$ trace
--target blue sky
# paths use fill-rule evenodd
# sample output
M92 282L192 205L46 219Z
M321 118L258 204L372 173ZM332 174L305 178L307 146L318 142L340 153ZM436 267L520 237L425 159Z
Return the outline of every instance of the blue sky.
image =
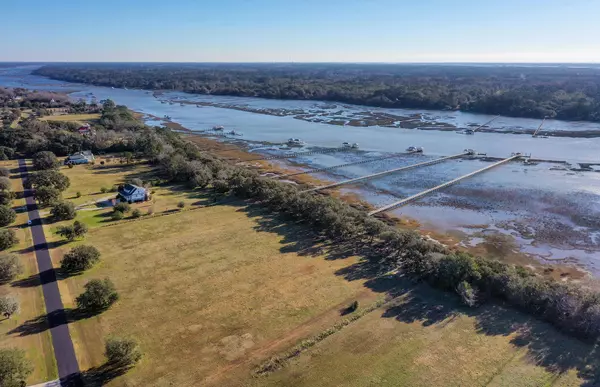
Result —
M0 38L0 61L197 61L322 62L600 62L600 0L298 0L101 0L3 0L0 4L3 16Z

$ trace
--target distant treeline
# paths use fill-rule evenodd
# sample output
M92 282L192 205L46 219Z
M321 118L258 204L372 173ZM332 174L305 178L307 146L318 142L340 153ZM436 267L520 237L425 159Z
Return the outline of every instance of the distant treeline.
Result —
M321 100L381 107L453 110L520 117L541 118L545 116L566 120L600 121L600 68L578 68L563 66L511 66L364 64L69 64L65 65L48 65L36 70L35 74L65 81L87 83L98 85L156 90L178 90L200 94L258 97L276 99Z

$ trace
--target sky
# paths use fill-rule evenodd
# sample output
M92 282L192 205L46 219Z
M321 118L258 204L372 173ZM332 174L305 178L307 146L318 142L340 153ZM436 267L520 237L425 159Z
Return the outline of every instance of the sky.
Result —
M0 61L181 62L586 62L600 63L600 1L596 0L160 0L52 0L1 0L0 6L3 16L0 37Z

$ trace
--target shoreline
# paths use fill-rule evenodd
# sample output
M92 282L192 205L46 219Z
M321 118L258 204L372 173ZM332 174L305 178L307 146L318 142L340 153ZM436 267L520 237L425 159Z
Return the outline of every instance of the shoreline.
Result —
M464 232L458 229L448 230L442 230L432 225L428 226L409 216L399 216L387 213L377 214L378 219L396 227L417 231L425 238L434 240L448 247L451 251L462 252L468 252L474 255L489 256L509 264L519 264L527 267L537 274L561 281L568 281L580 282L594 279L593 275L575 261L568 259L552 260L539 257L520 251L515 239L508 235L484 238L483 242L472 245L465 243ZM202 150L213 153L231 162L236 161L267 175L281 175L305 170L307 166L301 163L292 162L288 164L283 160L256 160L257 153L249 152L242 141L223 142L206 135L189 130L178 123L166 122L164 126L180 131L183 136L197 145ZM375 208L360 193L352 192L343 192L334 189L325 191L320 194L333 196L345 201L355 207L368 211ZM293 184L311 186L324 185L335 181L308 175L291 176L287 181Z

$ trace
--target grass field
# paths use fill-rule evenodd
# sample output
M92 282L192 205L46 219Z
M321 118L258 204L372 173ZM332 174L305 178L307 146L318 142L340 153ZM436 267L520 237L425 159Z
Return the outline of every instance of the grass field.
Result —
M284 369L252 382L257 386L452 386L564 386L596 385L599 370L593 347L558 333L549 326L514 311L495 306L486 306L474 311L461 308L453 298L424 287L420 287L401 296L396 305L382 308L369 314L292 361Z
M100 118L100 114L96 113L92 114L75 114L55 115L45 116L38 119L45 121L70 122L68 121L85 123L88 122L95 122Z
M237 202L102 227L110 210L78 211L78 218L92 226L85 240L62 245L53 243L52 256L56 268L67 249L81 243L94 245L102 252L102 262L82 275L60 280L59 286L65 307L74 308L74 300L89 279L111 277L122 297L108 312L69 324L81 370L95 370L104 363L103 342L109 336L125 336L138 338L144 353L143 361L127 374L107 382L111 386L505 386L593 386L600 378L600 365L594 347L562 335L544 323L494 305L469 310L459 305L455 297L423 286L416 287L391 277L374 277L355 256L313 243L311 234L304 227L268 217L263 210ZM63 196L79 204L111 194L100 194L100 188L118 184L132 177L147 179L156 177L147 165L78 166L60 169L71 178L71 186ZM357 299L362 309L392 292L398 298L347 326L292 359L283 368L265 376L253 377L253 370L271 356L287 351L304 339L317 335L342 320L341 310ZM175 186L155 186L154 202L137 206L155 206L156 212L172 210L181 199L190 208L207 202L203 195ZM10 335L1 344L33 339L34 335L19 338ZM49 242L60 240L49 233L62 223L46 225ZM40 308L31 307L27 318L35 318ZM34 337L49 338L47 329ZM82 198L74 198L77 191L82 193ZM35 287L18 290L40 290Z
M72 301L87 280L109 276L115 283L122 297L114 307L100 316L73 323L71 328L80 362L84 369L100 365L103 361L102 348L103 339L112 335L134 336L140 340L146 356L141 364L125 377L130 385L161 386L170 383L180 386L214 384L219 385L223 378L246 378L254 363L303 337L326 327L339 318L339 309L356 299L366 302L376 299L376 294L365 289L360 282L349 283L334 274L354 260L327 261L320 257L302 257L276 233L261 232L259 223L234 206L215 206L108 228L95 229L85 242L98 247L102 253L102 263L87 273L61 282L61 292L67 306L73 306ZM114 385L123 385L124 381L116 380Z
M10 294L15 296L19 299L21 312L10 319L0 321L0 347L17 347L25 350L28 358L32 363L34 370L28 381L30 385L58 378L50 334L48 330L37 333L22 335L10 332L26 321L45 313L45 309L42 291L40 287L21 286L19 280L38 274L37 264L34 253L30 249L32 242L31 234L26 225L28 217L26 212L19 212L15 223L11 226L16 232L20 242L17 246L13 247L10 251L19 255L25 268L23 275L11 283L0 286L0 295ZM11 179L14 192L23 192L23 187L18 174L12 174ZM17 161L1 161L0 165L13 169L17 168ZM25 205L25 201L22 197L13 201L13 207L17 209Z

